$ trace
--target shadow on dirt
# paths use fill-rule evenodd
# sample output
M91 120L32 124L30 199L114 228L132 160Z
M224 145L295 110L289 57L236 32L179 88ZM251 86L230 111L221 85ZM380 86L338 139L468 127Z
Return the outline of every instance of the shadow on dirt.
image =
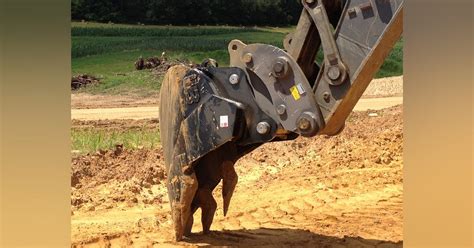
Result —
M327 248L338 247L361 247L400 248L404 246L402 241L396 242L366 239L359 237L348 237L340 238L327 236L316 234L306 230L292 229L283 228L279 229L261 228L253 230L219 231L214 231L208 235L196 234L190 237L186 242L202 245L209 247L216 246L239 246L246 247L250 246L281 247L322 247Z

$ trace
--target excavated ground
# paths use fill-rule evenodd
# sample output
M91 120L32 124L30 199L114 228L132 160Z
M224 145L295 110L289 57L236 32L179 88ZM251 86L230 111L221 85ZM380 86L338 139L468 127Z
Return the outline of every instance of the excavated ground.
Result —
M75 157L72 162L72 237L73 247L166 247L195 246L322 247L402 247L403 219L402 203L403 189L402 168L403 128L402 105L385 110L353 113L348 120L345 130L337 137L299 138L293 141L265 144L236 163L239 180L227 217L223 217L220 187L213 191L219 206L210 235L201 235L200 217L196 216L193 231L197 233L185 242L174 242L169 211L169 203L164 183L163 157L161 149L128 151L120 149ZM101 128L129 128L137 123L128 124L124 121L98 122L76 122L72 123L76 127L91 125ZM157 128L152 120L148 127Z

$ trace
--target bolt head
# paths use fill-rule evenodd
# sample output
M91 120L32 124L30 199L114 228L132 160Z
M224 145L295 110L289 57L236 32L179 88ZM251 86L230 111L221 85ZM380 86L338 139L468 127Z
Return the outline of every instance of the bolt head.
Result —
M316 116L314 113L310 112L305 112L301 114L296 123L296 125L302 136L307 137L311 137L317 134L319 130L319 126L316 120Z
M238 75L236 74L232 74L229 78L229 82L233 85L238 84L240 79Z
M289 66L287 59L281 57L277 59L274 62L272 67L273 71L277 77L283 77L287 74Z
M327 74L329 78L329 79L334 80L336 80L340 78L341 74L340 68L337 66L332 66L330 67L329 68Z
M279 115L282 115L286 113L286 106L283 104L280 105L276 107L278 108L276 110Z
M304 117L302 117L298 122L298 128L303 131L309 130L311 128L311 124L310 120Z
M323 95L324 100L327 102L330 100L330 93L328 92L324 92Z
M247 53L243 55L242 60L243 62L248 64L252 62L253 60L253 55L251 53Z
M256 129L258 133L262 135L267 134L269 133L271 128L269 123L267 122L259 122L257 125Z
M284 65L282 61L278 61L274 64L273 68L276 73L282 73L284 70Z

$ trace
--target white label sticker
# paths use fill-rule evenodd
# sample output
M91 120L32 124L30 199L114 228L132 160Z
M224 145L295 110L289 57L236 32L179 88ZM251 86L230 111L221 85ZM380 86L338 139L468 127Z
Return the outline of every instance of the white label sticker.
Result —
M301 94L301 95L305 93L305 90L302 84L301 83L296 85L298 90L299 94Z
M227 128L229 124L228 123L228 116L226 115L224 116L220 116L220 127L223 128Z

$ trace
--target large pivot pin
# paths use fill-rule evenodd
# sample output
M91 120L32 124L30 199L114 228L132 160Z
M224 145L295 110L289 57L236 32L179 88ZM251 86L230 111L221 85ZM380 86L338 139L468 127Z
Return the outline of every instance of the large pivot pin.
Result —
M272 69L273 69L273 73L277 78L281 78L285 77L288 73L289 69L289 64L288 60L284 57L279 57L273 62Z
M311 137L315 135L319 132L319 127L316 121L316 117L313 113L309 112L303 112L297 121L297 127L302 136L309 137Z

